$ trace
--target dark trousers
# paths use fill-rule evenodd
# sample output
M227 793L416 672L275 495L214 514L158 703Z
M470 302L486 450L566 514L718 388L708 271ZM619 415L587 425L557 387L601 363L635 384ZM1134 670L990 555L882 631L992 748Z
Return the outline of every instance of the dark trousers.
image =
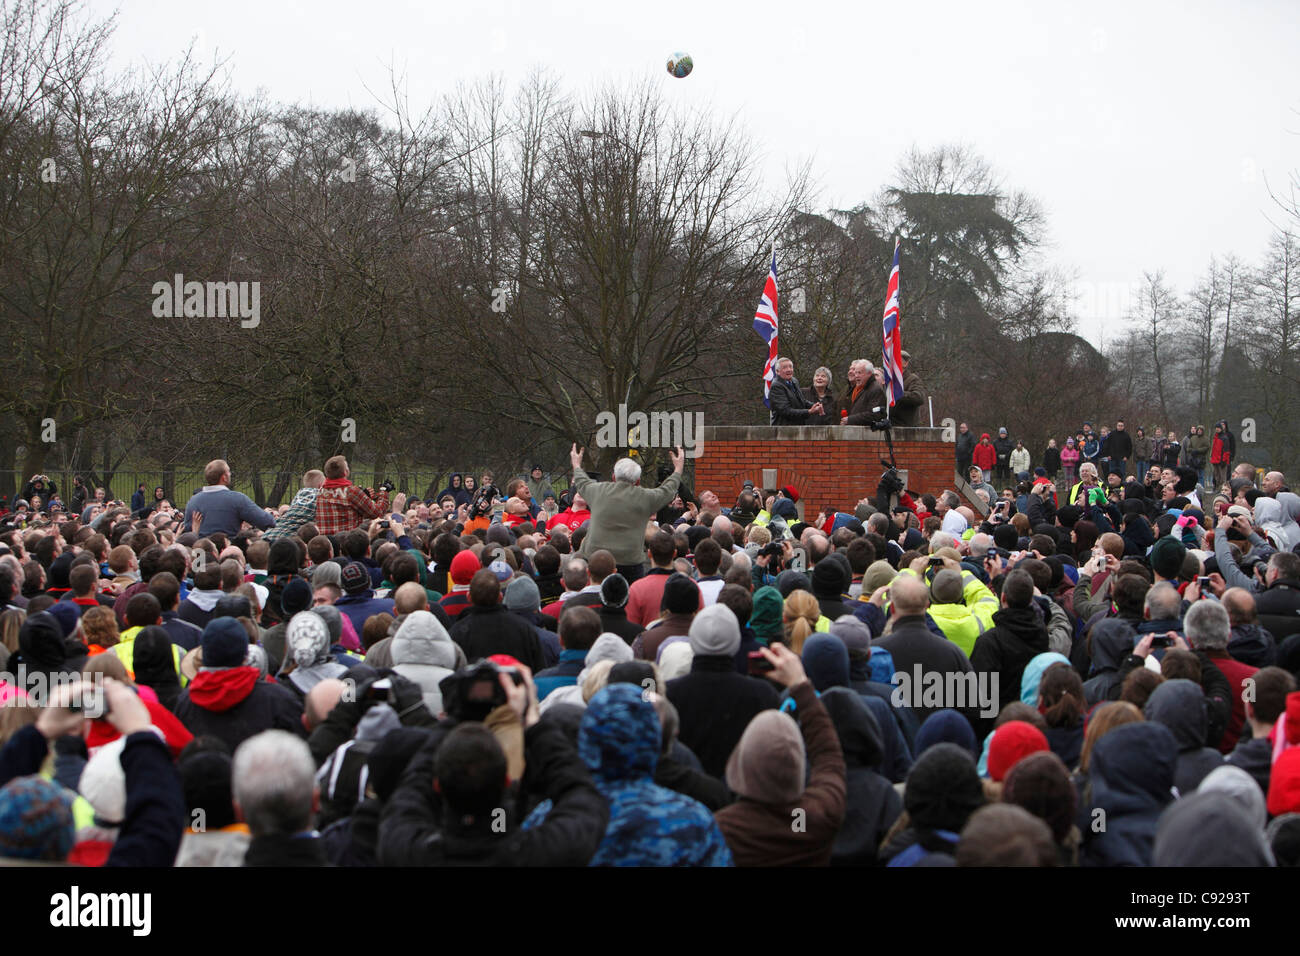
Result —
M629 585L644 576L644 563L632 565L625 565L621 564L616 566L617 572L623 576L627 581Z

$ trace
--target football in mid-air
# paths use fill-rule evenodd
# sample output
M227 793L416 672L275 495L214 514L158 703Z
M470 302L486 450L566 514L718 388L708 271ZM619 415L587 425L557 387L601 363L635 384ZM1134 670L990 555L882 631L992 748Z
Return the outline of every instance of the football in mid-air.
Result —
M673 76L677 78L684 78L690 74L693 68L693 63L692 59L688 54L680 52L676 52L667 60L667 71Z

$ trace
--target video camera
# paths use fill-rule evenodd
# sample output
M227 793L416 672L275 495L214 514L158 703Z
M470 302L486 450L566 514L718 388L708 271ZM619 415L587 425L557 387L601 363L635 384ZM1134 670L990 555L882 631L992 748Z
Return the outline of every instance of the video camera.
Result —
M490 660L483 660L443 678L439 685L443 700L443 709L450 716L463 721L483 721L491 711L506 703L506 694L498 676L507 673L518 687L524 683L522 674L515 668L502 666Z

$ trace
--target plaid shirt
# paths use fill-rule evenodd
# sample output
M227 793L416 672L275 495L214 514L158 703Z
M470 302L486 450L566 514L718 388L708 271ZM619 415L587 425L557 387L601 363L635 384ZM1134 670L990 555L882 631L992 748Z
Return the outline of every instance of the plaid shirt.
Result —
M294 534L304 525L313 521L316 515L316 502L319 489L311 488L302 488L297 492L285 514L278 518L275 526L263 535L263 540L274 540Z
M371 499L359 488L350 482L334 484L327 479L326 486L320 489L316 501L315 522L321 535L335 534L359 528L363 521L379 517L389 510L389 497L387 491L381 491L377 499Z

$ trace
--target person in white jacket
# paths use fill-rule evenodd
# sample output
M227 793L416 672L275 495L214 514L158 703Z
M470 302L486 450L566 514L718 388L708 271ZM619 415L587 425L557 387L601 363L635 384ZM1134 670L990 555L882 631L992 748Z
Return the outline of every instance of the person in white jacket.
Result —
M457 662L457 647L442 624L430 611L412 611L402 623L393 638L390 647L393 670L420 686L426 707L435 716L442 714L442 695L439 685L442 680L454 672Z
M1029 450L1024 447L1022 440L1017 440L1016 445L1010 454L1009 465L1014 477L1032 471L1032 459Z

